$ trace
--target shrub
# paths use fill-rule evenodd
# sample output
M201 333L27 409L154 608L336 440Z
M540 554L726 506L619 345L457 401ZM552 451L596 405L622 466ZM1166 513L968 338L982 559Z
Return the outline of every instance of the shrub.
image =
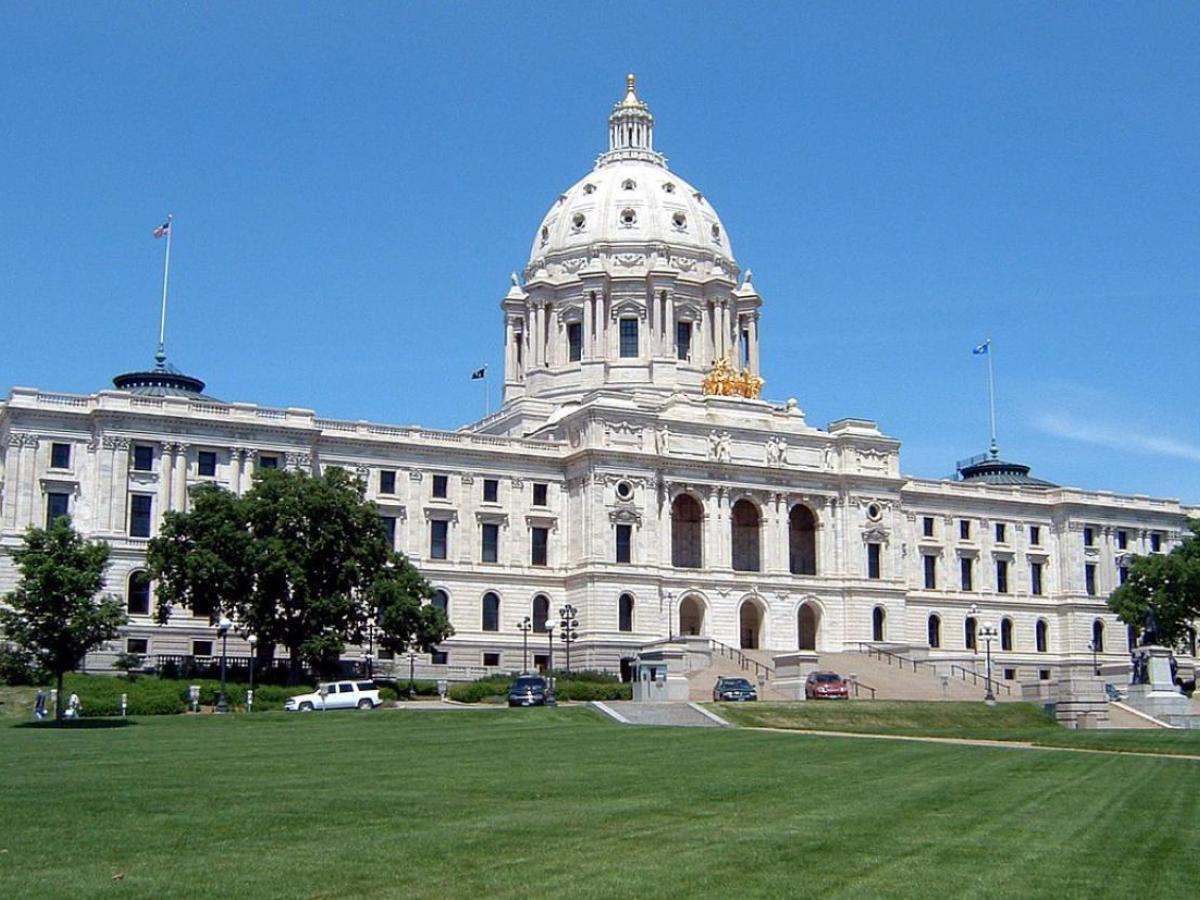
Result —
M31 685L43 680L34 663L33 657L16 646L5 644L0 644L0 684L6 684L15 686L24 685Z
M632 698L632 685L609 676L602 679L595 677L606 673L589 673L593 678L579 680L558 675L556 682L556 697L560 700L570 700L583 702L598 700L627 700ZM468 703L491 702L505 697L514 679L511 675L501 679L493 676L473 682L451 685L449 693L450 698L458 702Z

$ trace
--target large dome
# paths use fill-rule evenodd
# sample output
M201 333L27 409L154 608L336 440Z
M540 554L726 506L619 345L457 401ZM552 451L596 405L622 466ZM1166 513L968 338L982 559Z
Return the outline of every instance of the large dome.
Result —
M594 250L611 255L635 248L663 246L695 260L722 263L727 271L737 272L729 239L715 210L701 192L667 168L665 158L653 149L653 119L646 104L636 97L633 76L629 76L626 97L615 105L609 120L609 151L600 156L593 171L559 195L537 228L530 251L529 272L573 258L587 258Z

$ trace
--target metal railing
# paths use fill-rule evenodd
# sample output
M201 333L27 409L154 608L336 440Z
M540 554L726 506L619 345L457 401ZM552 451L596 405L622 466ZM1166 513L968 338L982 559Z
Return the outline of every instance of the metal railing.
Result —
M889 665L896 664L899 669L911 668L915 672L919 672L923 668L935 676L941 676L935 663L924 660L918 660L863 642L857 642L858 651L865 654L870 658L878 658L886 661ZM950 664L950 677L954 677L977 686L981 683L986 687L990 681L993 692L1003 691L1007 695L1011 696L1011 686L957 664Z
M847 679L847 681L853 688L855 698L859 697L860 691L870 691L870 700L874 700L876 696L876 690L873 688L855 679Z
M761 674L765 682L769 681L774 674L773 668L750 657L739 649L723 643L714 639L709 639L710 648L721 655L734 661L744 670L753 671L756 677Z

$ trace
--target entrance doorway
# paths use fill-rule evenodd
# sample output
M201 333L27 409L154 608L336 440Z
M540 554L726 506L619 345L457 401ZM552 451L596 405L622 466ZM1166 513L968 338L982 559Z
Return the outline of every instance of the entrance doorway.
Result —
M739 614L739 633L741 649L759 649L761 645L762 614L757 604L751 600L747 600L742 604Z
M705 625L705 608L703 602L697 597L690 595L681 602L679 610L679 634L686 636L696 636L704 633Z
M801 604L798 613L798 627L799 637L798 646L800 650L816 651L817 647L817 640L820 618L820 610L808 602Z

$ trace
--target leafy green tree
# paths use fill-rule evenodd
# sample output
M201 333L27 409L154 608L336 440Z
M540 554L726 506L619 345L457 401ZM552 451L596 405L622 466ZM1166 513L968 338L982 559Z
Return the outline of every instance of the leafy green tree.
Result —
M370 600L379 630L379 643L383 648L399 654L412 649L427 653L454 633L444 611L430 603L434 592L431 585L406 559L398 556L376 581L372 589Z
M263 647L283 646L289 651L292 681L298 681L302 661L323 672L335 665L345 643L359 638L375 604L376 586L398 576L391 574L412 567L391 550L376 508L364 499L364 485L340 469L330 468L320 478L297 472L265 470L256 473L254 486L241 498L212 485L195 489L191 511L167 513L159 537L149 542L148 561L151 577L158 580L158 619L166 623L178 605L214 620L223 613L236 621L241 629L258 634Z
M1126 582L1114 591L1108 601L1109 607L1127 624L1141 628L1150 610L1154 611L1160 644L1176 647L1187 638L1189 630L1200 617L1200 520L1194 519L1188 523L1193 535L1167 554L1153 554L1135 557Z
M12 553L20 574L16 589L5 597L6 609L0 609L0 624L10 641L35 658L40 666L54 677L58 694L57 718L61 718L63 709L63 675L76 668L85 654L118 634L118 629L128 621L122 604L110 596L101 597L109 555L108 544L87 542L75 531L67 517L59 517L47 529L31 528L25 534L22 547Z

